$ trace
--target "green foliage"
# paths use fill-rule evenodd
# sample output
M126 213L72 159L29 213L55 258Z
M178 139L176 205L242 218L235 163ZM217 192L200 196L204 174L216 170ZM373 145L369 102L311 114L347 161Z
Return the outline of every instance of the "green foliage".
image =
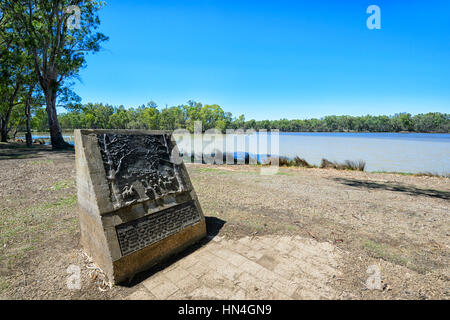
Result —
M56 109L58 99L61 105L72 110L77 110L81 100L70 88L72 79L77 78L80 69L86 66L86 55L100 50L100 44L108 39L104 34L97 32L100 23L98 12L104 5L104 1L88 0L1 0L0 5L0 51L1 67L18 68L26 71L19 71L20 76L24 72L31 77L27 80L17 77L4 82L4 72L0 71L0 96L5 96L4 84L14 84L18 87L28 83L30 95L38 84L45 101L52 144L53 148L64 148L68 146L62 137L60 125L58 121ZM3 141L7 131L7 126L13 104L10 101L7 108L1 106L8 103L0 103L1 137ZM79 25L74 28L68 27L68 22L73 13L67 10L73 6L78 7L80 14ZM88 115L87 120L91 121L93 125L104 126L103 119L93 119ZM13 99L20 95L15 94L16 88L10 85ZM30 98L26 114L30 114ZM22 54L24 62L18 61ZM9 77L12 72L6 72ZM3 108L7 112L1 112Z
M131 108L127 109L123 106L115 107L98 103L94 104L90 103L82 106L79 110L74 110L60 115L60 124L63 129L91 128L92 129L135 129L164 130L187 129L193 132L194 128L194 121L201 121L204 130L217 128L223 131L228 128L240 128L244 123L244 117L242 116L235 120L229 112L224 112L220 106L216 105L204 105L191 101L186 105L181 105L168 108L159 109L157 105L153 102L149 102L147 106L143 105L137 108Z
M44 132L48 130L48 116L45 110L43 109L38 109L34 114L34 115L31 120L31 126L33 130L40 132Z
M397 114L393 116L372 116L368 115L359 117L351 116L327 116L321 119L291 120L284 119L278 120L246 121L243 115L236 118L230 113L225 111L218 105L205 105L192 101L184 105L160 108L152 101L137 108L114 107L100 103L83 105L78 109L60 115L61 127L66 130L95 128L100 129L134 129L165 130L186 129L193 133L195 121L200 121L204 130L216 128L223 132L227 129L253 129L257 130L266 129L278 129L283 132L435 132L448 133L450 126L450 114L430 113L412 116L407 113ZM33 129L40 130L45 120L36 112L39 121L33 121Z

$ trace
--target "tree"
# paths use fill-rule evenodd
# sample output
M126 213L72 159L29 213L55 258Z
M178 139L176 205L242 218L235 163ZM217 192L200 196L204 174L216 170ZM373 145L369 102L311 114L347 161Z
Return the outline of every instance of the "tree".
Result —
M321 119L290 120L286 119L276 120L252 120L246 121L243 115L236 118L229 112L224 112L219 105L205 105L191 101L186 105L181 105L159 109L155 102L150 102L137 108L114 107L106 105L88 103L60 116L62 127L66 129L85 128L148 129L173 130L179 128L185 128L193 133L195 121L202 121L204 131L213 128L223 132L227 129L253 129L257 130L266 129L278 129L284 132L346 132L350 131L365 132L388 132L405 130L419 132L449 132L450 124L450 114L434 113L420 114L413 117L409 114L398 114L392 117L367 115L363 116L327 116ZM43 118L37 111L35 117ZM38 122L33 122L34 126Z
M47 127L48 129L48 117L45 110L41 108L42 109L37 109L34 113L34 115L31 120L31 128L36 131L42 132L46 130Z
M13 35L7 30L2 30L0 34L2 39L0 47L0 142L6 142L8 138L9 127L8 126L14 107L20 103L19 101L25 80L26 69L24 52L15 44Z
M413 123L412 119L411 114L407 113L398 113L400 114L395 114L393 118L392 117L394 131L412 131L413 129Z
M31 147L33 139L32 138L31 128L32 114L34 110L40 107L45 104L45 100L43 98L41 90L40 91L37 85L37 82L33 81L34 78L32 73L28 79L28 83L24 87L25 89L23 93L23 99L22 97L24 111L25 121L25 129L26 133L25 136L27 146Z
M147 107L144 106L140 109L142 121L145 128L146 129L156 130L159 129L159 111L155 102L152 101L147 104Z
M34 70L45 98L52 147L56 149L71 147L64 141L58 120L56 107L57 97L66 80L75 77L81 68L86 66L85 56L90 52L96 52L100 50L100 44L108 39L105 35L96 31L100 23L97 11L103 6L103 2L90 0L2 0L2 9L10 14L13 18L15 31L20 34L21 44L34 59ZM79 28L69 28L67 22L73 12L69 12L68 7L76 5L80 10L81 16Z
M126 110L124 106L119 106L119 107L115 109L114 113L110 116L109 121L109 126L110 128L119 129L126 129L128 124L130 121L130 111Z

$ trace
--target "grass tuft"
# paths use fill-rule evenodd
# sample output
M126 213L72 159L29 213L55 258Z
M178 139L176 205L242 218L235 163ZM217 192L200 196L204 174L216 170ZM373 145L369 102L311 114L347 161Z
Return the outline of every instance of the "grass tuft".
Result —
M360 160L356 161L347 160L342 163L334 162L328 160L324 158L321 163L320 168L326 168L326 169L330 168L340 170L364 171L365 169L366 164L364 160Z
M301 158L297 156L292 159L285 157L279 157L279 166L282 167L298 167L313 168L316 167L308 163L305 159ZM274 162L273 158L268 158L268 163L270 164Z

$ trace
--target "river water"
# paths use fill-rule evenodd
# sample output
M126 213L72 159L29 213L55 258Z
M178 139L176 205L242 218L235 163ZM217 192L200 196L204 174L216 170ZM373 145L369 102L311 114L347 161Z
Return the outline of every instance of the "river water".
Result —
M450 134L395 133L279 133L279 155L289 157L300 156L312 164L319 165L323 157L332 161L357 160L364 160L366 164L366 171L390 171L397 172L450 174ZM189 143L184 139L177 138L181 150L185 152L199 139L193 139ZM252 153L248 146L250 140L246 139L246 146L239 146L238 140L234 140L237 147L236 151L248 152ZM68 141L73 143L73 136L64 136ZM38 138L48 138L48 136L42 136Z
M365 160L367 171L389 171L418 173L423 172L442 174L450 174L450 134L391 133L280 133L280 154L290 157L298 155L313 164L319 164L323 157L333 161L356 160Z

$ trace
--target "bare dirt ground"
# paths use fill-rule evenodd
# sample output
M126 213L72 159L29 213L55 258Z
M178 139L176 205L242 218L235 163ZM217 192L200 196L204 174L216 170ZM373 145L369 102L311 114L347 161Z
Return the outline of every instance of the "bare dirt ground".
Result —
M74 152L51 152L46 146L37 146L30 150L14 144L0 144L0 299L113 299L158 297L154 291L158 279L177 267L189 268L187 262L203 252L214 259L204 260L217 275L212 278L201 276L195 286L173 291L169 296L165 290L159 298L244 298L248 297L305 299L313 298L362 299L450 299L449 267L450 245L450 179L445 178L316 169L295 169L281 168L276 176L259 175L260 168L253 166L225 166L187 165L207 220L209 238L190 251L145 274L139 276L131 284L107 287L102 276L80 251L76 203ZM252 262L242 260L236 270L244 269L255 261L255 268L263 268L282 276L295 287L277 287L278 296L240 295L242 291L231 289L237 286L247 290L252 282L241 273L224 286L221 275L226 278L228 269L221 271L215 260L227 259L219 256L230 249L237 255L247 258ZM81 266L82 290L68 290L66 285L69 274L66 269L71 265ZM365 283L370 275L366 272L372 264L381 270L382 290L368 290ZM262 279L264 293L273 290L272 274L262 269L268 277ZM207 288L214 288L215 296L210 294ZM317 280L317 272L324 276ZM274 260L284 261L275 265Z

